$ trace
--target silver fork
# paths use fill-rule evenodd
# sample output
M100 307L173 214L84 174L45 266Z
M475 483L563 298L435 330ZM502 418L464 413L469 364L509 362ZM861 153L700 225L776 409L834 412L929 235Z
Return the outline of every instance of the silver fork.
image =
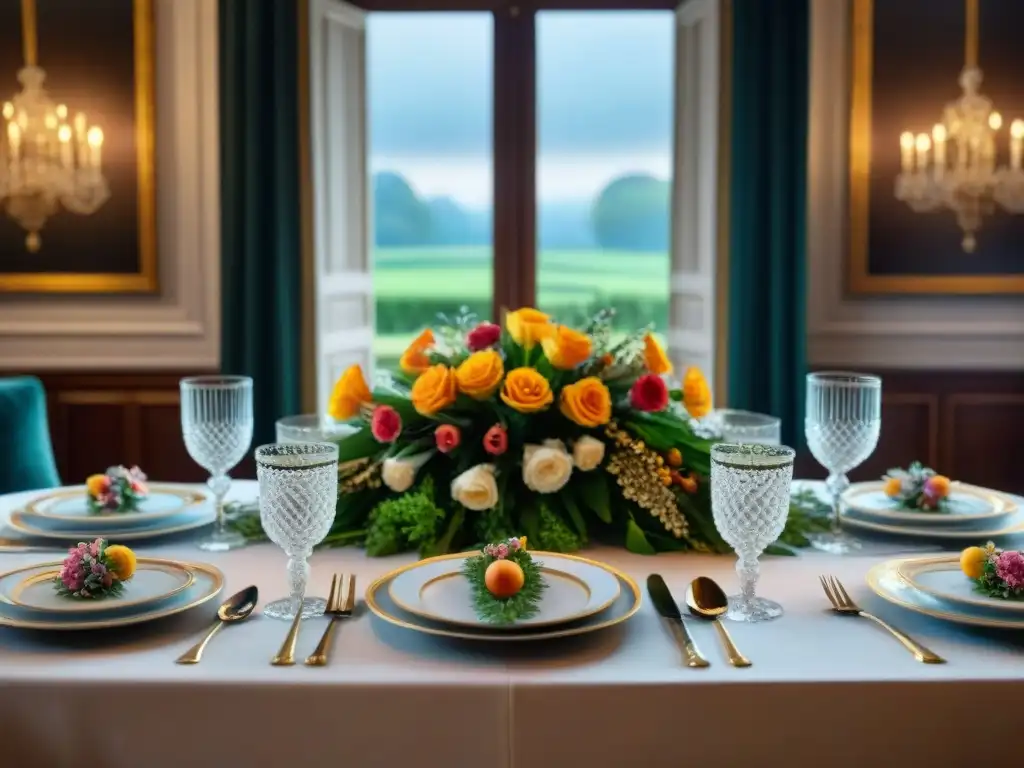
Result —
M355 605L356 575L347 576L335 574L333 577L325 611L326 615L330 616L330 621L313 653L305 659L305 666L325 666L328 661L328 655L334 629L339 619L348 618L352 616Z
M821 575L819 579L825 592L835 611L841 614L861 616L872 620L892 634L898 641L914 655L915 659L923 663L935 664L946 663L944 659L876 616L860 609L847 592L839 580L832 576Z

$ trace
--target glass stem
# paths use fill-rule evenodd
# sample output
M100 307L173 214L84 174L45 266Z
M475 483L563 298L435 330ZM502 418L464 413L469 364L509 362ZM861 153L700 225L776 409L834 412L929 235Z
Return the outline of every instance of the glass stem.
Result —
M756 556L752 557L740 555L736 565L737 574L739 578L743 603L748 607L754 602L756 595L756 586L759 576L759 564Z
M307 559L312 552L305 551L297 555L290 555L288 565L290 596L293 611L297 614L301 612L303 599L310 571Z
M841 498L842 494L849 486L849 480L845 475L831 474L826 481L826 487L831 497L832 510L831 527L831 531L834 536L838 536L842 535L841 520Z
M226 531L226 520L224 499L230 487L231 481L230 477L225 474L218 474L210 477L207 484L215 498L216 519L215 523L214 536L222 536Z

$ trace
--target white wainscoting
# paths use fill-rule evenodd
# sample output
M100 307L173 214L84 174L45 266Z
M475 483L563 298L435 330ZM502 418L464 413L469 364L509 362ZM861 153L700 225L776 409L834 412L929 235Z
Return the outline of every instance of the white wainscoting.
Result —
M220 364L220 217L218 125L217 0L155 0L156 87L156 157L159 296L46 296L0 295L0 367L9 370L212 369Z
M1024 297L853 297L845 294L845 257L849 242L847 188L849 108L850 0L812 0L809 146L808 167L808 308L809 358L810 364L909 369L1019 369L1024 367ZM956 96L956 82L950 81L950 97ZM936 103L936 116L943 105Z

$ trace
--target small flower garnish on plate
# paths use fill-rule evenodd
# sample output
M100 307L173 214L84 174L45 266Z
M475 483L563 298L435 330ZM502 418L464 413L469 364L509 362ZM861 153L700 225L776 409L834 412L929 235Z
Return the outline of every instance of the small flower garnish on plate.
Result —
M899 468L890 469L883 477L885 495L902 507L908 509L926 512L944 511L951 484L949 478L938 474L932 469L924 466L919 462L913 462L906 470Z
M125 590L125 585L134 575L137 563L136 554L129 548L122 545L111 545L101 537L91 542L83 542L69 549L58 576L54 578L55 590L62 596L79 599L100 599L119 596Z
M123 466L109 467L104 473L91 475L86 482L89 510L94 513L122 513L135 510L139 502L148 495L147 477L137 465L129 468Z
M483 549L481 554L467 559L463 567L463 573L470 582L474 609L481 620L496 624L511 624L517 621L530 618L538 612L541 597L547 586L542 577L539 565L528 552L525 537L515 537L489 544Z
M990 541L985 547L970 547L961 552L960 565L964 574L974 582L976 591L994 598L1017 600L1024 599L1024 553L1013 550L1001 550Z

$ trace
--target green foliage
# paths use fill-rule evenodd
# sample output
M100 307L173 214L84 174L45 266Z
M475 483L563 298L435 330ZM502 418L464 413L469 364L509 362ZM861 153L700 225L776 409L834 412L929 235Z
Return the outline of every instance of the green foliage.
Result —
M599 194L592 211L592 218L596 239L603 248L628 248L645 251L663 251L668 248L670 225L669 211L671 194L669 183L645 174L629 174L614 179Z
M369 514L365 543L367 553L372 556L384 556L416 548L424 549L432 545L437 537L440 522L445 518L445 512L434 503L434 480L428 476L415 488L399 496L386 499L375 506Z
M535 616L539 608L539 602L547 585L542 577L540 566L531 556L527 550L516 550L508 555L506 559L516 563L522 568L524 575L524 583L522 589L513 596L506 598L498 598L487 589L485 583L485 574L488 566L498 559L486 554L467 558L463 566L463 573L470 582L474 609L481 620L494 624L506 625Z
M583 540L552 507L544 497L538 497L537 505L530 507L530 514L536 518L536 532L527 531L528 539L531 547L542 550L563 553L569 553L577 551L583 546Z
M975 591L992 598L1019 601L1024 600L1024 588L1011 588L998 574L994 559L989 558L984 562L982 575L977 579L973 579Z

